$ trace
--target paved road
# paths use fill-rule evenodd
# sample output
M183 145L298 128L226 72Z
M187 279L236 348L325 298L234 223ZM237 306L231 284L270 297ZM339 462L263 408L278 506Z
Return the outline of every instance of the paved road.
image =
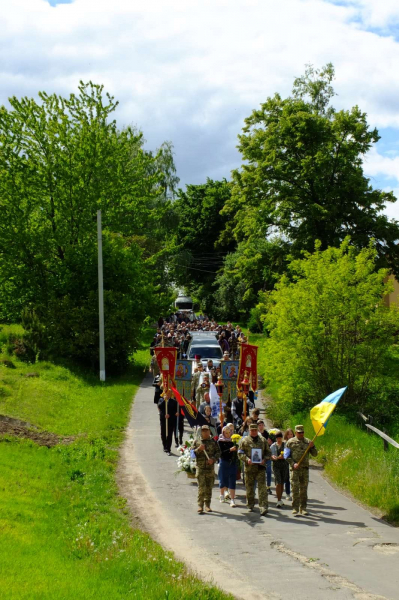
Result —
M197 486L182 473L175 476L177 452L171 458L163 453L159 433L159 419L153 400L152 379L147 376L136 396L122 452L119 475L122 492L127 498L133 514L138 514L140 521L163 546L171 550L202 577L210 580L239 598L283 600L300 597L310 600L371 600L382 599L397 600L399 596L399 530L388 525L332 488L323 478L317 468L312 468L310 473L309 516L293 518L290 507L277 510L275 496L270 496L269 515L262 518L258 511L249 514L245 507L245 493L241 483L238 484L238 507L232 510L228 504L220 504L218 499L217 480L214 488L213 513L197 515Z

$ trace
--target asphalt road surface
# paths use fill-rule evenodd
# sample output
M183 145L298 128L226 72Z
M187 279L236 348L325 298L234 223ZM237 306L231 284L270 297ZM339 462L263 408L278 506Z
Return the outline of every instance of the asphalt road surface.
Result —
M174 456L168 457L163 451L160 438L158 411L153 402L152 378L147 375L135 398L120 461L119 480L122 493L128 500L132 513L149 532L167 549L172 551L202 578L211 581L226 591L246 600L302 598L309 600L355 600L399 599L399 529L390 526L334 489L321 475L317 467L311 468L309 490L309 516L293 517L287 502L285 508L277 509L275 495L269 497L269 514L265 517L260 516L258 506L252 514L245 508L245 491L240 481L237 486L237 508L233 509L227 504L219 502L218 482L216 478L212 503L213 513L197 515L197 485L183 473L176 474L177 450L172 449ZM186 428L185 440L189 436L190 428Z

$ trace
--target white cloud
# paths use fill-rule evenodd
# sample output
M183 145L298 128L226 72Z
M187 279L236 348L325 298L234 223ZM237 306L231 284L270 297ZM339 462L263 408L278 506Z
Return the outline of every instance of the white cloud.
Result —
M366 175L374 177L382 177L393 178L399 181L399 156L390 157L392 156L381 155L374 147L366 156L363 164Z
M235 148L244 118L268 96L279 90L282 95L290 93L294 77L303 73L305 62L320 66L332 60L337 70L336 90L339 94L335 102L338 108L358 104L368 113L371 126L399 127L399 81L396 76L399 64L399 44L393 37L381 35L365 30L365 26L384 28L399 16L399 8L393 0L359 0L343 6L320 0L175 0L79 0L53 8L44 0L2 0L0 52L2 57L0 84L0 102L5 102L8 96L35 95L39 89L67 94L76 90L79 79L101 83L120 100L117 116L120 125L131 123L141 126L151 148L170 138L175 144L177 167L183 182L203 182L206 177L228 177L231 168L239 165L239 156ZM398 178L397 160L374 153L368 157L369 174L383 174Z

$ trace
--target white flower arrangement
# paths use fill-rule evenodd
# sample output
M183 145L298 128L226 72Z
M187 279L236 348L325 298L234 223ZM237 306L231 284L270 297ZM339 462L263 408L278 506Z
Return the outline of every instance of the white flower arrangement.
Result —
M195 475L196 471L196 459L191 456L191 450L194 439L192 433L190 436L190 441L186 441L183 445L179 446L178 451L181 454L177 460L177 464L178 468L177 473L182 472L190 473Z

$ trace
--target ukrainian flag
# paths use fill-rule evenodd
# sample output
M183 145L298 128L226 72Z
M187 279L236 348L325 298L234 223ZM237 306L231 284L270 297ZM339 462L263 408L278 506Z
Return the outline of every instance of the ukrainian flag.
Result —
M336 407L337 403L341 398L347 388L348 387L344 387L332 393L328 396L320 403L312 408L310 412L310 415L315 432L319 436L324 434L327 425L330 417Z

